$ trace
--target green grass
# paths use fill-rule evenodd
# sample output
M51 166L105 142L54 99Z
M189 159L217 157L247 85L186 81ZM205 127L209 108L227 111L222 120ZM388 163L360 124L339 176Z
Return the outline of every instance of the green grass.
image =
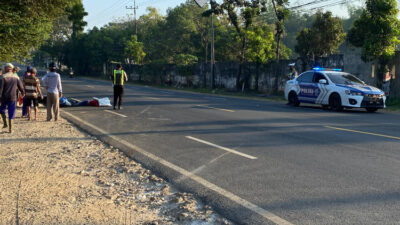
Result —
M393 111L400 111L400 98L389 98L386 103L387 107L388 110Z

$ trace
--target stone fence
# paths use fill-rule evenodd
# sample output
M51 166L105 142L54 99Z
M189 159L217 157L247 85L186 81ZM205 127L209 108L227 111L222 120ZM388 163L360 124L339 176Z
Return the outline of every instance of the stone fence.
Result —
M284 60L278 63L277 62L261 65L254 63L244 63L241 68L242 70L238 85L239 89L256 90L270 95L273 91L283 92L288 73L290 72L287 64L295 62L299 73L311 69L316 65L327 68L339 68L355 75L369 84L376 85L377 77L377 67L375 62L366 63L361 60L358 52L349 52L345 54L338 54L316 59L316 62L304 62L300 59L296 60ZM170 85L175 86L202 87L211 87L210 63L198 63L190 66L165 65L151 64L142 66L136 65L124 65L124 69L127 73L130 80L158 84L167 84L170 79ZM240 66L238 62L219 62L215 64L215 87L230 90L237 90L237 78ZM390 66L393 77L391 84L391 96L400 97L400 70L396 70L400 65L400 54L397 54ZM108 75L110 74L115 65L109 64L106 69Z

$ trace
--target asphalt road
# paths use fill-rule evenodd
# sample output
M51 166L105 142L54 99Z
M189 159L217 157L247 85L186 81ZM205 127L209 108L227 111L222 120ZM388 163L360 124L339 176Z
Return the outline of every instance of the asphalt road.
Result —
M110 108L84 107L64 108L64 116L105 141L118 147L183 190L192 192L216 209L220 213L238 224L296 224L300 225L343 224L400 224L400 114L384 112L372 113L356 110L337 113L310 106L296 108L280 103L165 90L139 86L128 85L125 90L123 109L115 112ZM64 95L82 100L94 97L112 97L111 83L99 81L81 80L63 80Z

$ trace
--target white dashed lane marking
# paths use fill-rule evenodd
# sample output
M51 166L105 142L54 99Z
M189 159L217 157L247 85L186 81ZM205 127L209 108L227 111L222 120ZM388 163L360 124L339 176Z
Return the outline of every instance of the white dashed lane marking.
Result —
M190 136L186 136L186 138L211 146L228 152L244 157L250 159L256 159L258 158L244 153L242 153L233 149L228 148L214 144L210 142L206 141L196 138Z
M107 112L121 117L125 118L129 117L128 116L118 113L115 112L110 110L104 110Z
M295 225L271 212L260 207L252 203L247 200L240 197L227 190L220 187L188 171L153 154L120 138L115 135L113 135L106 131L73 115L70 113L63 111L61 112L65 114L80 124L84 125L103 135L104 135L115 141L117 141L131 150L136 151L157 162L169 168L178 172L184 176L213 191L219 194L241 206L248 209L253 212L258 214L264 218L278 225Z

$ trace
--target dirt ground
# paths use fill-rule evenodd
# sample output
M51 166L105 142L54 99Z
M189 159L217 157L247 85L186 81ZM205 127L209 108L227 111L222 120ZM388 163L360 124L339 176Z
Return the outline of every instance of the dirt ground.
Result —
M201 204L193 195L176 191L168 183L156 176L136 162L130 159L116 149L81 131L64 119L57 122L45 122L45 109L41 107L38 121L29 121L25 118L20 118L21 111L17 111L17 118L14 122L14 132L10 135L7 129L0 130L0 224L149 224L189 224L194 225L217 224L233 224L216 214L209 206Z

